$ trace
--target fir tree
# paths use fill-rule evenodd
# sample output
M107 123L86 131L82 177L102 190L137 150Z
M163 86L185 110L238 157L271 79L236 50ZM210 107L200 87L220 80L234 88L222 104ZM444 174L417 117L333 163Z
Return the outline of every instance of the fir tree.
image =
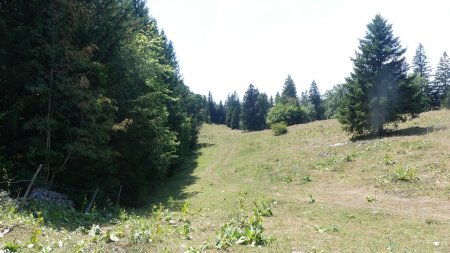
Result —
M244 130L254 131L266 129L265 118L268 110L268 106L267 95L259 93L258 89L251 84L250 84L244 96L243 101L241 114L242 120L242 125Z
M414 73L416 73L423 78L427 79L428 81L431 75L431 68L429 67L429 63L426 55L425 50L422 44L420 43L413 58L412 67Z
M309 96L308 98L314 108L314 120L320 120L324 119L324 110L321 97L319 92L318 87L315 81L314 80L311 84L309 91Z
M241 106L238 95L237 94L235 90L231 95L228 95L228 97L225 103L226 117L226 125L232 129L239 129L240 125L240 120Z
M414 56L412 64L413 73L419 77L414 81L420 86L421 96L421 111L426 111L430 109L431 105L431 85L430 81L431 71L423 45L419 44L418 48L416 50L415 56Z
M208 92L207 102L208 104L208 111L210 122L211 123L216 123L217 121L216 105L215 103L212 95L211 92Z
M440 59L436 71L434 80L432 84L431 91L431 104L433 107L437 107L441 106L442 101L444 97L449 89L450 83L450 59L445 51Z
M285 81L283 87L281 96L288 98L297 98L297 93L295 84L293 80L289 74Z
M367 130L375 131L379 134L383 133L385 123L398 121L406 119L406 114L415 117L418 112L407 106L411 103L419 104L413 100L417 98L418 89L410 84L411 80L407 78L407 66L404 55L406 50L401 47L399 39L393 35L392 26L380 15L376 15L370 24L367 25L367 31L365 37L360 40L359 49L355 56L352 60L354 65L354 70L344 86L345 88L345 94L339 112L339 120L347 131L360 134Z

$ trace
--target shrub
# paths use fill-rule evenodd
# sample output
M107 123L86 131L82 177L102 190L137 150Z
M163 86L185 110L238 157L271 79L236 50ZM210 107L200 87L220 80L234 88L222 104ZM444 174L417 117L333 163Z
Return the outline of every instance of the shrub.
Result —
M417 177L416 172L416 170L412 168L399 167L395 172L392 179L395 182L401 181L404 182L411 182L419 180L419 177Z
M296 101L288 101L285 103L278 103L273 106L269 111L267 115L267 123L270 125L277 123L283 122L287 124L287 125L291 125L300 123L304 122L305 114L297 103Z
M272 132L274 136L277 136L285 134L288 132L287 125L283 122L279 122L281 123L276 123L271 125Z

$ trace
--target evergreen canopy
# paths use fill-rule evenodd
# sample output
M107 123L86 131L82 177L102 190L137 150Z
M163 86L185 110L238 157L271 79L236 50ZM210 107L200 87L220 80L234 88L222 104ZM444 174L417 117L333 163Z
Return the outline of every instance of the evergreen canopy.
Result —
M367 25L367 29L365 37L360 40L359 46L355 58L352 59L354 65L354 69L344 86L345 92L341 105L339 115L339 120L347 131L360 134L366 130L375 131L379 134L383 132L383 125L387 123L406 119L406 114L413 116L417 115L418 109L410 105L417 98L418 88L411 85L411 81L407 76L408 67L404 55L406 49L401 47L399 38L393 35L392 26L380 15L376 15L370 24Z

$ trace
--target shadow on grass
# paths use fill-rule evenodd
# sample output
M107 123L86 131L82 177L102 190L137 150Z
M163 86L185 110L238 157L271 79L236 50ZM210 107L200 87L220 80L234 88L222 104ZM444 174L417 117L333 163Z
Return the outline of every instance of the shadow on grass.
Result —
M156 187L155 191L150 194L150 202L149 200L150 207L161 204L172 209L176 210L180 210L185 200L192 197L196 195L201 192L195 191L186 192L186 188L191 185L195 183L198 179L198 177L194 176L193 172L198 165L197 158L202 154L200 150L201 149L197 149L194 154L190 157L169 177L161 181ZM199 143L198 148L211 147L215 144L206 143ZM141 208L148 211L148 205L146 208Z
M402 129L392 129L394 130L387 129L383 134L379 135L375 133L371 133L363 135L356 136L352 138L352 141L369 140L399 136L418 136L425 135L437 132L443 131L448 129L448 127L443 125L434 125L436 126L424 127L413 127Z
M169 207L173 210L181 210L185 200L200 193L196 191L185 192L186 188L194 183L199 179L191 174L198 165L197 160L201 153L200 148L211 147L215 144L205 143L200 143L197 150L189 157L173 172L171 176L161 180L154 188L155 190L149 194L149 202L140 207L135 209L131 208L125 208L126 212L136 214L142 217L151 215L152 207L161 204L165 207ZM80 227L89 229L94 225L107 226L115 223L115 221L120 220L122 208L111 208L107 210L94 210L87 214L82 212L54 206L50 206L43 204L30 203L20 209L27 213L31 213L36 219L41 212L46 225L57 230L64 229L68 231L73 231Z

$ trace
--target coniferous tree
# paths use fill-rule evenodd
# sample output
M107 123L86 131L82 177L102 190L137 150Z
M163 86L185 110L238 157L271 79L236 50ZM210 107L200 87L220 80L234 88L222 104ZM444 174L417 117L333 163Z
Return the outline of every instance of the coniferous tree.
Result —
M267 128L266 121L267 114L269 110L270 106L269 99L268 101L268 96L264 93L259 93L257 100L256 106L257 110L256 118L255 118L257 129L254 130L262 130Z
M211 123L216 123L217 121L216 105L215 103L212 95L211 92L208 92L207 102L208 104L208 111L210 122Z
M384 130L384 123L393 122L406 119L405 115L417 116L418 112L407 106L410 104L417 104L418 102L414 100L419 90L410 84L411 80L407 78L407 66L404 55L406 50L401 47L399 39L393 35L392 26L380 15L376 15L370 24L368 24L366 34L364 38L360 40L359 49L355 56L352 60L354 65L354 70L344 86L345 88L345 94L340 109L339 116L339 120L347 131L360 134L367 130L375 131L380 135Z
M223 101L220 101L216 111L217 115L217 124L225 124L225 108L222 102Z
M431 73L431 67L429 67L429 63L423 45L420 43L416 51L412 64L413 73L419 77L415 78L415 82L420 86L421 96L421 103L422 111L426 111L430 109L431 97L431 89L430 85L431 85L430 79Z
M445 51L440 59L436 71L433 83L431 89L431 104L433 107L437 107L441 106L442 101L450 87L450 59Z
M244 130L255 131L262 130L266 128L265 119L267 113L268 107L267 95L260 93L257 88L250 84L244 96L242 105L241 116L242 122L242 126Z
M318 87L315 81L314 80L311 84L309 91L309 96L308 98L314 108L314 117L313 115L314 120L320 120L324 119L324 113L323 102L321 98L320 93L318 89Z
M0 6L0 85L7 88L0 95L0 148L0 157L9 157L15 161L7 168L8 174L19 179L29 179L38 164L44 164L44 170L37 183L56 188L92 190L99 188L100 202L116 195L119 184L123 186L123 199L130 203L139 203L139 199L145 197L150 189L185 157L189 156L195 145L198 129L206 111L206 99L189 91L182 81L172 44L158 28L155 20L149 17L144 0L108 1L77 1L73 0L45 1L32 0L28 1L3 1ZM81 200L85 196L69 191L74 200Z
M284 83L281 95L282 96L286 98L292 98L297 99L297 93L295 84L293 80L289 74Z
M423 45L420 43L413 58L412 66L413 72L426 79L429 80L429 79L431 75L431 68L427 59L426 53Z
M240 127L240 120L241 106L238 95L237 94L235 90L231 95L229 95L227 99L225 104L226 112L226 125L232 129L239 129Z
M277 92L275 98L275 102L274 100L275 104L277 103L280 103L281 102L280 98L281 100L281 96L279 92Z

